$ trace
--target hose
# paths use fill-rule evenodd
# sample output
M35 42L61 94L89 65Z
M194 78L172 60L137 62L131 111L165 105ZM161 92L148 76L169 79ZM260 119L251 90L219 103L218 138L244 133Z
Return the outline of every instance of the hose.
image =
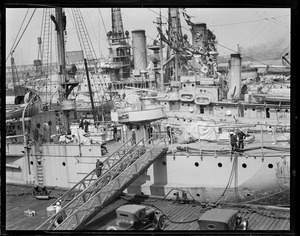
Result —
M191 220L187 221L176 221L172 220L169 216L165 214L163 210L162 210L158 207L153 204L147 203L143 203L143 205L147 205L153 207L157 209L161 212L162 212L163 216L168 219L171 223L180 224L185 224L194 222L198 221L198 218L196 219ZM140 203L140 202L132 200L133 199L128 199L125 197L121 196L119 196L123 199L130 202L136 203Z

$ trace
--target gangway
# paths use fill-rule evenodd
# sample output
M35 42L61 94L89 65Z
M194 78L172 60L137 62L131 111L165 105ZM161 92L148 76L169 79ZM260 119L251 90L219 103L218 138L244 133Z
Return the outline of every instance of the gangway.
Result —
M151 138L146 141L143 139L131 148L120 158L111 165L114 158L110 158L111 161L106 161L106 169L99 178L95 178L95 169L77 184L77 190L75 186L71 189L62 197L55 202L62 200L62 207L60 211L52 216L37 229L38 230L48 229L55 230L72 230L81 228L87 223L107 205L111 202L133 182L137 179L139 175L146 171L157 158L165 154L167 149L165 139L159 140L155 145ZM64 215L64 220L55 228L54 223L60 215ZM146 147L145 143L149 143L150 142L151 147ZM67 202L68 198L72 200ZM80 187L82 189L77 191Z
M93 182L97 180L96 171L96 169L94 169L89 173L81 180L75 185L60 197L54 202L53 201L52 206L55 206L57 202L61 202L64 205L66 201L70 201L74 198L80 193L90 186ZM106 172L108 170L124 157L126 152L129 153L133 148L137 146L138 145L130 145L132 144L132 140L130 139L124 143L115 151L107 158L103 161L102 174Z

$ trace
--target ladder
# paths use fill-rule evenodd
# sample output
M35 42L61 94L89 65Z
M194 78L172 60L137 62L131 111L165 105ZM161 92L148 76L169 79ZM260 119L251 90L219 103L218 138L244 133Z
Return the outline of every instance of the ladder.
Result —
M84 57L86 58L88 62L92 62L93 63L97 62L97 57L90 38L85 24L81 13L79 9L77 8L73 8L72 11L74 17L76 28L78 35L81 47L84 53Z
M37 229L38 230L44 229L61 230L72 230L81 228L95 216L107 205L111 202L142 174L148 169L157 158L165 154L167 150L166 145L166 140L162 139L155 144L152 141L149 149L144 145L152 139L145 141L142 139L134 146L120 159L96 180L92 181L92 183L82 191L69 202L62 203L62 208L59 213L57 213L52 216ZM64 221L57 227L54 228L53 224L62 212L65 216Z
M48 76L50 73L51 52L52 50L52 28L51 19L50 17L53 12L53 9L51 8L48 8L44 9L44 18L42 43L41 58L42 65L43 71L45 76Z

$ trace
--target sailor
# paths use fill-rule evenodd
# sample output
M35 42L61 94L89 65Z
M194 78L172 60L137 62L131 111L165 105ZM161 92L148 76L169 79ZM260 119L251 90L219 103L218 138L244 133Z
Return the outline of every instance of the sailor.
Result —
M232 152L235 151L236 151L237 147L237 137L235 133L231 132L230 133L230 143L232 148Z
M150 124L148 128L149 139L152 139L153 137L153 128ZM148 142L151 143L151 141Z
M171 144L171 138L172 130L170 126L171 125L167 125L166 127L166 131L169 138L169 144Z
M136 134L134 129L132 129L132 145L135 145L136 143Z
M238 145L239 149L244 149L244 141L246 137L245 133L241 130L238 130L237 134L238 138Z
M117 134L117 127L115 123L113 127L113 132L114 140L117 141L118 141Z
M54 224L56 227L60 224L62 223L63 219L62 215L60 214L58 214L56 221L55 220ZM61 209L61 203L59 201L56 203L55 210L57 214Z
M85 120L84 125L84 129L85 133L88 133L88 129L89 123L87 120Z
M82 118L79 125L79 128L83 129L84 127L84 120Z
M97 158L96 167L96 174L98 178L101 176L103 164L100 160L101 159Z

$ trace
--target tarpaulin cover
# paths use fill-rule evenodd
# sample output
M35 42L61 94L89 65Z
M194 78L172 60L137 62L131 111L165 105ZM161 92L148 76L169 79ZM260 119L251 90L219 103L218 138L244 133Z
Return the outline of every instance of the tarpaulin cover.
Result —
M214 126L211 126L210 124L206 122L198 121L199 122L195 122L187 124L184 124L183 123L181 131L182 130L181 138L187 140L191 137L191 138L196 139L212 141L216 141L217 139L218 127Z
M125 97L125 101L132 105L132 107L134 111L143 110L145 105L144 104L140 99L140 98L141 97L136 94L129 94L129 95Z

